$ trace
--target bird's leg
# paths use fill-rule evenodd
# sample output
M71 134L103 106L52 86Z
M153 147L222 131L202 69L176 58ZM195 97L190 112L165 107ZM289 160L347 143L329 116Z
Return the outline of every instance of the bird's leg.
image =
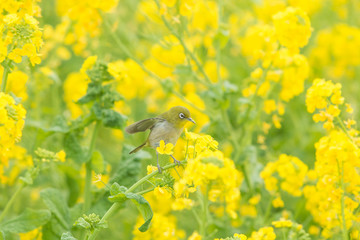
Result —
M175 165L176 163L179 167L181 165L181 161L176 160L173 155L169 155L173 158Z
M159 160L159 156L157 155L159 155L157 151L156 150L157 160L157 164L158 172L161 173L162 173L162 168L160 167Z

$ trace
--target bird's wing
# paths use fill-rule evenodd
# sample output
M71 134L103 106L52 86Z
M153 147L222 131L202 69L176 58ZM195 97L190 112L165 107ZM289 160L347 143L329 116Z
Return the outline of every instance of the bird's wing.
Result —
M125 130L127 133L132 134L134 133L146 131L147 129L151 129L157 122L165 121L165 119L157 117L155 118L151 118L142 120L134 123L126 127Z

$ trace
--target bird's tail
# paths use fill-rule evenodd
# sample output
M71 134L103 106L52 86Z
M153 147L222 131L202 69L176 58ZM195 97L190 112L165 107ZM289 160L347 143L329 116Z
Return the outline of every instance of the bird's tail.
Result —
M131 154L136 153L137 152L143 148L146 144L146 142L141 145L137 147L130 152L128 153Z

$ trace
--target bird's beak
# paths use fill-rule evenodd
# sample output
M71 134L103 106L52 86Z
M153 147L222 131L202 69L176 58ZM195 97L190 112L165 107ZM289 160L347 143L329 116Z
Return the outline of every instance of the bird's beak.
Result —
M192 123L196 124L196 122L190 117L188 118L187 119L187 120L192 122Z

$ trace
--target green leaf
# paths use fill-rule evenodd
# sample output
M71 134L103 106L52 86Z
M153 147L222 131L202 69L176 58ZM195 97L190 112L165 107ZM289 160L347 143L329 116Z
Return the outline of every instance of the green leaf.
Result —
M104 169L104 160L102 154L98 151L94 151L91 158L92 168L96 173L103 173Z
M100 96L102 92L102 88L101 83L92 82L88 84L88 86L86 94L82 97L75 103L79 104L85 104L94 101Z
M126 120L126 117L119 113L113 110L109 109L103 109L102 112L101 120L102 120L105 127L108 127L117 129L121 129L123 126Z
M82 227L86 229L90 228L91 226L91 224L86 221L83 217L81 217L77 219L74 225Z
M142 226L138 227L139 231L143 232L147 231L150 225L153 215L153 213L150 205L145 198L140 195L134 194L133 195L134 199L132 200L135 204L142 215L145 221Z
M146 199L142 196L134 193L126 193L127 188L116 183L114 183L111 187L110 193L113 195L109 197L109 201L116 202L123 202L127 200L128 199L132 200L137 207L139 211L142 215L145 221L143 225L139 227L139 231L143 232L147 231L151 222L153 215L153 213L150 205Z
M39 210L25 209L25 211L20 215L8 221L6 221L0 225L0 227L3 231L7 232L18 233L25 233L33 230L47 223L49 220L51 216L50 212L47 210Z
M59 221L62 226L66 229L69 229L70 216L68 207L66 203L67 202L65 198L63 196L58 190L50 188L40 191L40 195L46 205Z
M73 237L73 235L69 232L65 232L67 233L63 233L61 237L61 240L77 240L77 238Z
M64 228L57 218L53 215L49 222L42 227L43 239L60 239L63 232L69 231L69 229Z
M78 138L77 134L73 132L70 132L64 136L64 149L68 157L80 164L86 162L85 154L84 154Z
M93 67L92 69L86 71L86 73L89 77L92 82L99 82L108 81L114 79L114 77L108 72L108 68L106 64L105 63L97 62Z
M149 159L153 156L146 151L140 151L136 154L130 154L132 155L127 154L134 148L134 146L124 145L122 152L122 158L115 172L114 177L109 181L112 183L117 182L121 182L122 185L126 187L130 187L132 184L138 180L138 176L141 168L141 164L144 159Z
M1 230L0 232L0 240L5 240L5 236L3 232Z

